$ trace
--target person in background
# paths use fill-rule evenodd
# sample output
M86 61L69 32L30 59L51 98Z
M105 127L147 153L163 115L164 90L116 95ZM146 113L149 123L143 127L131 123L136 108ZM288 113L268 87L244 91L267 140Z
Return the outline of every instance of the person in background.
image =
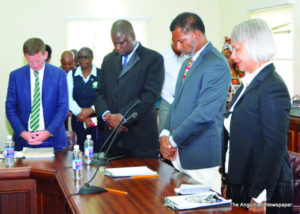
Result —
M94 104L95 102L95 91L97 87L99 75L101 70L92 64L93 58L93 53L91 49L87 47L83 47L78 51L79 66L74 70L68 73L67 78L68 82L69 100L70 110L72 113L72 130L76 132L77 138L77 143L79 146L81 151L84 151L84 142L88 134L92 135L92 139L94 142L94 152L99 152L102 145L102 138L103 134L101 129L98 130L97 125L97 121Z
M61 64L61 68L66 72L66 74L74 69L75 69L74 62L74 54L70 51L64 51L61 55L61 61L60 59ZM71 129L71 121L72 113L70 110L64 124L67 131L70 131Z
M96 97L95 104L97 116L101 118L106 122L105 134L106 138L118 125L121 121L124 115L127 118L135 112L138 113L136 117L129 120L121 129L121 133L118 137L116 142L112 146L107 155L111 157L121 156L144 158L157 158L159 150L158 136L157 117L155 103L158 99L160 95L163 82L164 74L163 57L158 53L142 46L136 39L132 24L126 20L118 20L112 25L111 36L114 47L114 51L105 57L102 64L100 77L98 87L96 91ZM125 114L129 110L127 117Z
M75 69L74 58L74 54L70 51L64 51L61 56L61 61L60 59L61 64L61 68L67 73L72 70Z
M232 80L231 83L228 93L227 101L226 106L226 112L228 109L228 107L237 90L241 84L241 78L244 77L245 73L245 72L239 70L239 68L237 64L231 59L232 49L231 39L229 37L225 37L225 41L223 46L222 53L224 55L228 62L230 68Z
M187 12L178 15L171 23L170 28L172 35L172 40L174 44L181 53L190 56L183 64L178 76L175 92L175 96L165 124L160 136L160 150L163 157L168 160L172 161L173 166L178 170L187 174L202 184L210 187L215 191L221 193L221 176L218 169L221 165L221 148L223 132L223 123L227 93L230 83L230 73L228 64L226 60L207 39L205 33L205 27L200 17L196 14Z
M23 52L28 64L10 73L6 102L6 116L14 131L13 138L15 142L15 148L17 152L25 147L54 147L55 150L63 150L67 145L67 140L64 126L64 122L68 112L68 99L66 75L63 70L45 62L49 53L45 50L45 44L40 38L30 38L23 44Z
M246 72L246 76L242 79L242 83L231 103L223 125L227 129L225 143L229 144L226 154L225 171L227 182L227 196L232 199L232 202L241 206L244 204L250 204L249 210L258 213L264 213L266 208L267 213L275 214L278 213L292 213L293 193L293 174L289 159L287 148L287 136L289 125L290 97L286 86L282 79L278 74L271 60L276 54L276 49L271 29L262 19L251 19L235 26L231 34L232 42L232 53L231 58L238 64L240 69ZM283 204L288 206L284 208L277 207ZM265 202L268 203L267 209Z
M47 44L45 44L46 48L46 50L48 54L46 61L48 63L50 63L52 54L52 50L50 46Z
M76 69L79 65L78 56L78 51L76 49L72 49L70 50L74 55L74 65Z
M176 46L173 42L170 47L162 53L164 60L165 73L165 77L163 86L161 94L161 99L159 107L159 131L162 131L162 129L171 105L174 99L175 92L175 88L177 80L178 74L182 64L187 57L179 51L178 51Z

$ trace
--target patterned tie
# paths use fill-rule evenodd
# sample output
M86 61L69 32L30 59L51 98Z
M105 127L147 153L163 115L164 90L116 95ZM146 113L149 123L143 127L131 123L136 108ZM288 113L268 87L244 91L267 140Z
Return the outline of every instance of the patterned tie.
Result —
M35 71L34 70L35 80L35 85L33 98L32 109L30 117L30 129L33 131L37 131L39 127L40 115L40 93L39 76L39 72Z
M192 57L190 57L185 69L184 74L182 78L182 83L183 83L192 65L193 61Z

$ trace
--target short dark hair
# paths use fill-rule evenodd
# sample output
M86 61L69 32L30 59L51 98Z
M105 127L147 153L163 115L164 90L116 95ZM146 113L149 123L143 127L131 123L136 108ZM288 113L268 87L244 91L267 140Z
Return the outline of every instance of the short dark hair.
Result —
M182 28L182 31L185 32L197 30L201 31L205 36L205 27L200 17L196 14L188 12L184 12L184 13L179 14L172 22L170 26L170 31L172 32L177 28L179 27Z
M111 35L113 35L117 33L133 35L134 34L134 30L132 24L127 20L118 20L114 22L111 29Z
M85 51L89 53L88 54L92 57L93 57L93 52L90 48L86 47L82 47L78 52L78 56L81 52Z
M41 39L37 38L29 38L23 45L23 53L26 54L33 56L34 55L40 53L38 52L44 53L45 51L45 45L43 41Z
M47 44L45 44L45 49L48 53L48 58L51 58L52 51L51 47Z

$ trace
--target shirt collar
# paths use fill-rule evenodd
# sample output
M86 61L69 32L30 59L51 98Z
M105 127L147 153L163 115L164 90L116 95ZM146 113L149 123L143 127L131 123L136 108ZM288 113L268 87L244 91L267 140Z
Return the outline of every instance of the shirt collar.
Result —
M39 71L38 69L38 72L39 74L44 73L45 66L45 62L43 66ZM30 72L34 73L34 71L30 66Z
M268 62L264 64L257 68L254 72L250 73L246 73L245 77L242 78L242 82L244 86L249 86L253 79L257 76L259 72L265 68L267 66L273 62L270 62L272 61Z
M80 65L79 68L78 66L75 72L74 76L79 76L83 77L81 67ZM92 63L92 68L91 72L89 76L92 75L95 77L97 76L97 74L96 65L95 67Z
M133 54L137 51L136 50L140 44L138 41L135 47L131 53L127 55L127 63L128 63ZM123 65L126 56L122 56L122 63Z
M196 52L192 58L194 63L195 59L196 60L201 53L202 51L203 53L203 51L210 42L208 41L201 49Z

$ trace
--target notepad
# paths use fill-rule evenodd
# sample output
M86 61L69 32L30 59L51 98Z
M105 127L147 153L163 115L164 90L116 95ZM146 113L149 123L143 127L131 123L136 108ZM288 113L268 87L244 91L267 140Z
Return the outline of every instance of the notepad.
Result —
M52 147L48 147L34 148L30 148L27 147L23 148L23 154L25 158L25 159L42 158L53 158L55 156L54 152L54 148Z
M138 167L129 167L111 168L106 168L104 169L103 174L110 177L125 177L136 176L153 175L157 175L157 172L154 171L150 169L146 166L140 166Z
M164 200L164 205L169 207L175 210L179 210L194 209L199 208L216 206L225 205L229 205L231 202L231 200L227 200L217 195L215 192L210 191L208 192L193 195L173 196L166 197Z
M175 193L183 195L194 194L196 194L204 192L209 192L210 188L210 186L207 186L199 184L182 184L181 183L180 188L175 188Z

